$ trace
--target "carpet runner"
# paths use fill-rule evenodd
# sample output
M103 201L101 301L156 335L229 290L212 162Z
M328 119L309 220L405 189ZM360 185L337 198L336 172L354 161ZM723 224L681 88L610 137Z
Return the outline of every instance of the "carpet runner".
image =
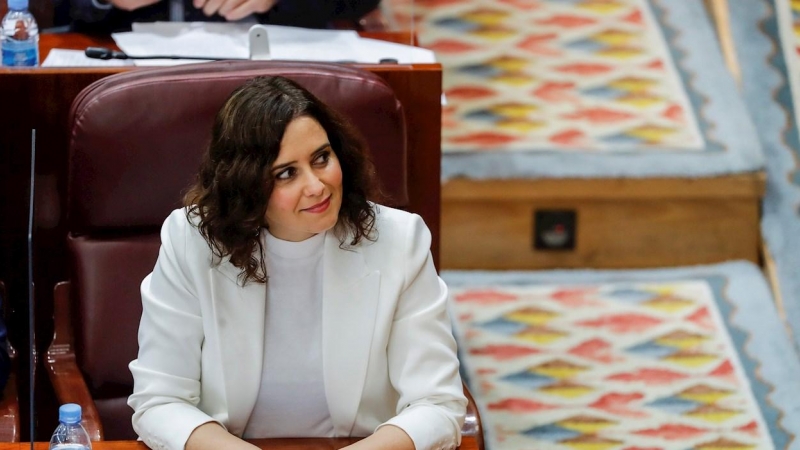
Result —
M443 180L463 176L475 179L587 177L705 176L758 170L764 165L756 135L720 54L715 35L701 2L677 2L649 0L386 0L384 6L401 28L415 28L421 46L433 49L443 66L446 104L443 108Z
M742 94L749 109L765 154L768 180L762 215L762 232L767 247L776 263L782 301L788 321L792 328L796 345L800 347L800 279L797 275L800 263L800 171L798 165L800 154L800 134L798 124L797 102L800 97L800 57L798 53L798 16L800 5L797 1L781 0L749 0L745 1L729 1L732 36L740 65Z
M489 450L535 449L765 449L797 447L799 382L800 368L759 269L750 263L739 262L698 268L640 271L502 272L445 272L443 276L451 289L450 302L463 369L481 410Z

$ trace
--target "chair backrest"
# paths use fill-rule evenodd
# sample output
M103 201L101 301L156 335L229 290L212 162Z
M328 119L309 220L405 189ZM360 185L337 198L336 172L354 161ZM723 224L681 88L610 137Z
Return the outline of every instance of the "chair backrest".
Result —
M71 130L68 193L68 242L71 258L73 317L78 364L95 399L107 439L131 438L130 410L123 402L132 389L132 377L126 365L137 355L137 329L141 313L140 282L153 268L159 248L159 227L171 210L180 206L182 194L192 182L209 139L213 118L229 94L246 80L259 75L280 75L293 79L350 120L363 135L371 151L381 183L393 206L403 207L407 204L405 139L406 133L402 108L389 86L376 75L356 68L332 64L273 62L225 62L167 68L138 70L106 78L86 88L74 101L69 122Z

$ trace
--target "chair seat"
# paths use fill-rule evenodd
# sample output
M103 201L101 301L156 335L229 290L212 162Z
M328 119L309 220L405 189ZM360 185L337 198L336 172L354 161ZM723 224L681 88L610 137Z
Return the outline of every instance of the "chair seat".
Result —
M133 411L127 404L127 397L119 397L108 399L96 399L95 403L103 425L104 433L105 440L136 440L138 437L132 426L131 419Z

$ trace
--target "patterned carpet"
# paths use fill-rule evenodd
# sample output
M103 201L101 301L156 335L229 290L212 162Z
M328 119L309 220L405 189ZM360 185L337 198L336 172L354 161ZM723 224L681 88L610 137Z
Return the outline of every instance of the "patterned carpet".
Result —
M590 149L600 151L618 151L666 148L701 151L706 147L681 77L649 3L644 0L503 0L497 1L417 0L412 3L393 2L396 21L406 22L414 10L421 45L434 50L445 68L445 93L450 104L445 108L443 145L444 151L511 150Z
M791 74L800 74L800 1L796 0L788 1L777 1L775 5L778 21L779 33L784 44L783 52L786 62L786 71ZM800 101L800 76L789 76L788 82L791 93L791 100L793 105L798 105ZM800 170L795 166L789 176L793 184L800 187ZM794 123L794 131L800 129L800 116L794 112L791 119ZM800 156L800 148L795 147L796 156Z
M732 36L741 70L742 94L749 109L765 154L768 180L762 215L762 232L767 248L775 259L782 298L788 321L793 330L796 346L800 349L800 278L797 271L800 266L800 163L800 117L796 106L800 100L800 54L798 50L798 19L800 3L788 0L749 0L745 1L729 1Z
M763 169L762 144L768 152L771 201L764 205L767 242L778 260L790 320L800 326L800 290L800 223L797 219L800 191L786 189L786 184L800 185L795 164L800 157L799 124L792 108L800 99L800 78L785 75L800 72L798 47L800 2L787 0L731 0L732 18L740 20L736 44L742 63L746 108L722 62L712 28L699 1L645 0L389 0L388 7L399 27L415 27L421 45L435 50L444 70L443 180L464 175L469 178L703 176ZM442 275L451 288L451 306L464 374L481 408L489 450L545 449L604 450L769 449L800 448L796 435L800 428L800 363L759 269L746 262L701 268L619 272L447 272ZM791 45L775 46L779 29ZM789 214L795 225L783 227Z
M763 158L753 126L722 59L714 30L700 1L676 2L665 0L383 0L382 7L398 28L415 30L420 44L434 50L443 67L443 84L446 100L442 121L442 181L457 177L478 179L604 177L694 177L746 172L763 169Z
M455 319L463 368L482 411L490 450L555 449L598 450L614 449L771 449L792 446L797 424L796 408L780 399L796 401L798 361L781 357L792 353L791 345L772 305L768 289L756 267L746 262L704 268L640 272L551 272L533 273L445 272L444 276L451 288L451 310Z

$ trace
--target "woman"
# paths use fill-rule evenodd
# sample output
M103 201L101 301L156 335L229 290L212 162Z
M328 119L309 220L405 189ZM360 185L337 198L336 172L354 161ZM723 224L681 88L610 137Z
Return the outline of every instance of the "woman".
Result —
M143 313L139 333L139 356L129 365L134 377L134 392L127 403L134 409L133 428L152 449L186 450L254 447L240 438L368 436L352 447L418 450L452 448L459 444L466 403L459 377L455 346L445 308L446 288L435 272L429 251L431 236L419 216L367 202L373 191L373 171L361 143L337 115L299 85L280 77L259 77L234 91L216 117L209 149L201 166L197 183L185 197L186 209L173 211L161 230L162 245L154 271L142 282Z

